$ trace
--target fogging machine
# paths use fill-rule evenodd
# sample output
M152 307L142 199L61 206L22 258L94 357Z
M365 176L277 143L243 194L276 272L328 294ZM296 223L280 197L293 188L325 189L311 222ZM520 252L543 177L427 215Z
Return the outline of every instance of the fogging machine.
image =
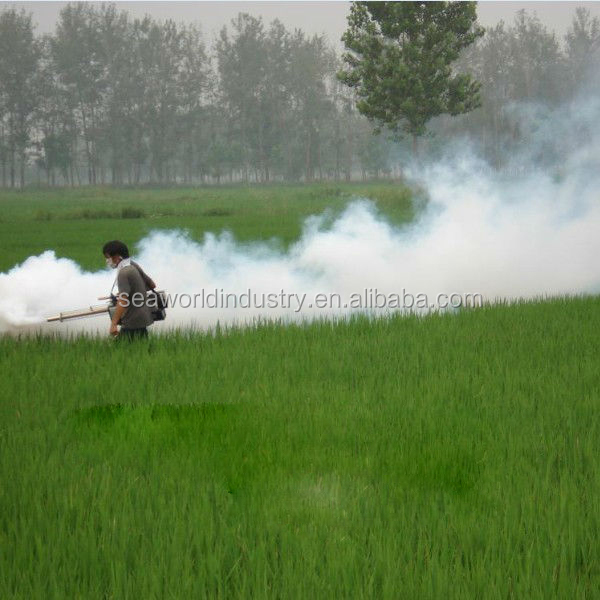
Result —
M107 301L105 304L90 306L86 308L62 312L57 315L47 318L47 322L64 321L79 318L93 316L107 313L112 321L117 304L117 296L111 293L109 296L99 297L98 300L103 300ZM166 319L167 297L165 290L150 290L146 293L157 297L149 303L152 308L151 313L153 321L160 321Z

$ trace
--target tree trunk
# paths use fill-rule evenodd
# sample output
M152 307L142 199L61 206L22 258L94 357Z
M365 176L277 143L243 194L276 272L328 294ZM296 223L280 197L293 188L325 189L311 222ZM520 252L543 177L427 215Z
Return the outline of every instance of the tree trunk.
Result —
M87 129L87 121L85 115L85 111L82 104L80 111L81 110L83 130L84 140L86 151L86 155L88 166L88 183L92 185L92 160L91 156L90 143L88 138Z
M340 177L340 163L341 165L340 148L341 143L340 136L340 127L339 118L336 118L335 121L335 166L334 177L335 181L339 181Z
M311 157L311 143L312 141L310 128L309 128L306 146L305 167L305 178L307 182L312 180L310 167Z
M10 160L10 187L13 188L15 187L15 150L14 145L11 145Z
M419 152L418 137L414 134L412 134L412 150L414 159L418 162L419 162Z
M94 132L94 135L90 143L91 151L92 168L92 172L93 184L96 185L97 183L97 146L95 141L96 123L95 114L94 109L92 104L91 109L91 122L92 132ZM101 174L102 180L103 178ZM104 181L101 182L104 183Z
M319 177L319 181L323 181L322 162L321 144L319 139L318 146L318 163Z
M3 124L0 129L0 156L2 163L2 187L6 187L6 157L4 141L5 139L5 132Z
M20 188L24 190L25 184L25 169L26 155L24 150L22 150L20 158Z
M353 151L353 145L352 128L349 123L347 130L348 131L347 138L347 142L345 172L345 180L350 183L351 180L352 173Z

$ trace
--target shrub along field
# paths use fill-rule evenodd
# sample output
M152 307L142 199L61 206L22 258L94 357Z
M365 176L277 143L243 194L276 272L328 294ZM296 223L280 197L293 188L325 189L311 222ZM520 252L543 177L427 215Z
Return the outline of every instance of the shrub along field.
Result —
M599 355L600 299L590 297L487 307L450 314L367 319L283 326L274 323L238 330L173 334L130 345L103 339L0 339L0 598L335 598L340 597L407 598L593 598L600 587ZM243 200L219 201L197 210L232 209L230 229L237 210L251 212L254 193L261 226L255 237L275 235L279 218L284 239L293 240L304 206L269 213L268 190L240 190ZM54 213L48 222L36 221L55 247L72 210L102 210L102 202L51 201L46 209L39 198L11 203L14 230L26 231L38 209ZM115 221L127 239L142 235L147 217L132 219L78 219L91 233L96 223L103 228L102 242ZM62 253L96 265L95 248L86 254L83 239L77 247L63 246ZM117 193L113 202L149 212L148 206ZM298 205L311 202L308 189L294 191ZM195 213L195 233L214 221ZM239 216L239 234L251 234Z

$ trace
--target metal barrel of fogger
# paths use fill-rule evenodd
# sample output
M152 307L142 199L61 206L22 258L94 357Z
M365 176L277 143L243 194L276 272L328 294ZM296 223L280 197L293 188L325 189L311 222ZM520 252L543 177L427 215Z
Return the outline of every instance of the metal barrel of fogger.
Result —
M97 300L110 300L110 304L91 306L85 309L80 309L69 311L64 311L55 316L49 317L45 321L50 322L63 321L77 318L97 315L105 313L108 313L112 319L112 314L116 307L116 296L112 295L100 297ZM164 290L157 290L156 294L164 294Z

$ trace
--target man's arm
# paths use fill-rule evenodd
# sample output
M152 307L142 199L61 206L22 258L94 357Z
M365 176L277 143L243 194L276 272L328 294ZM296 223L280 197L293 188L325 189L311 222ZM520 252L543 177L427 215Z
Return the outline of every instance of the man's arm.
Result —
M117 301L116 308L111 321L111 325L109 331L110 335L117 336L119 332L118 328L118 324L129 305L129 302L127 294L119 294Z
M117 283L119 292L117 296L117 302L115 311L111 323L109 333L113 336L117 336L119 332L118 328L118 324L127 309L129 305L129 295L131 291L131 283L128 276L124 271L120 271L117 275Z

